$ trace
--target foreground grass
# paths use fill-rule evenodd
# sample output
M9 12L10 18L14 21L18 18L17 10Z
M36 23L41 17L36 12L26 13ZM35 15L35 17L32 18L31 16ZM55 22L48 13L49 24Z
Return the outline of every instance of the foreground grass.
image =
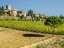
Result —
M51 37L53 35L47 34L36 33L30 32L21 31L10 29L6 28L8 29L5 28L0 28L1 30L5 29L3 30L5 31L0 31L0 48L19 48L23 46L31 44L42 40L46 40L46 39ZM29 35L30 35L30 36L29 37Z

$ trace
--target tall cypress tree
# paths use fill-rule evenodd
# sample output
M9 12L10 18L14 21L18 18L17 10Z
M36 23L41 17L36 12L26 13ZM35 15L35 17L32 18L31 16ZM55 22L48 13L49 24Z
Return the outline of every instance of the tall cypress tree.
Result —
M4 6L0 7L0 15L3 15L4 13L4 7L2 7Z
M2 15L2 8L0 6L0 15Z
M4 13L4 7L2 5L2 16Z

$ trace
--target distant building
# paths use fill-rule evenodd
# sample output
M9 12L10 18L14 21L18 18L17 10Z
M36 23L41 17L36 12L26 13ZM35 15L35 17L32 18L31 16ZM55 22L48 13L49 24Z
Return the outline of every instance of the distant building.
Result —
M31 16L26 16L26 19L31 19Z
M39 14L35 14L35 16L39 16Z
M7 5L6 6L6 10L12 10L11 5L9 4Z
M46 16L46 14L41 14L40 13L41 17ZM34 15L38 17L39 15L40 14L36 14Z
M13 16L21 15L20 16L25 14L24 11L25 10L19 10L19 11L16 9L12 9L11 5L9 3L7 6L6 4L6 9L4 11L5 14L8 14L9 11Z
M20 16L25 14L24 11L25 10L16 11L18 12L16 13L20 15Z

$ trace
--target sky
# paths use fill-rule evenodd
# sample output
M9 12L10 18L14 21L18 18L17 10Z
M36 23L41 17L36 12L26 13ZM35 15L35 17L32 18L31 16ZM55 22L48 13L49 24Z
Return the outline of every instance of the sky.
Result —
M58 15L59 17L60 14L64 15L64 0L0 0L0 6L4 6L6 8L7 3L8 4L12 4L11 5L13 9L24 10L26 14L31 8L35 14L40 14L38 13L43 14L45 14L49 16L54 15Z

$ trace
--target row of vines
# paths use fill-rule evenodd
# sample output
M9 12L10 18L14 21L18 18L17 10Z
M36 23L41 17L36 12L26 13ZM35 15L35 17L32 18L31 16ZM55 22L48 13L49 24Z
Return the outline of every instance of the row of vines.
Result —
M49 33L53 34L54 32L53 33L53 28L49 27L50 26L46 26L45 27L44 22L40 21L42 22L37 21L39 22L33 21L0 21L0 26L3 27L15 29L20 30L26 31L37 32L45 33ZM62 25L61 26L56 28L56 30L55 34L64 34L64 24Z

